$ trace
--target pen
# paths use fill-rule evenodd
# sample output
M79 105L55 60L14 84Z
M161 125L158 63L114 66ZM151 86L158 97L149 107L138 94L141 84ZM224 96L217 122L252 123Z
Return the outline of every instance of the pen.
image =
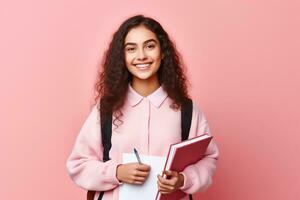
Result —
M134 148L134 152L137 159L139 163L139 164L143 164L142 163L137 150Z

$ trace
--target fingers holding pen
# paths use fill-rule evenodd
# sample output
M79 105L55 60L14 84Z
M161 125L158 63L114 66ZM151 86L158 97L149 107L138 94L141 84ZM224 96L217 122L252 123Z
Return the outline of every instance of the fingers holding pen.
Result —
M117 179L122 182L133 184L142 184L145 182L149 175L150 171L150 166L144 164L134 163L128 163L126 164L122 164L117 167Z

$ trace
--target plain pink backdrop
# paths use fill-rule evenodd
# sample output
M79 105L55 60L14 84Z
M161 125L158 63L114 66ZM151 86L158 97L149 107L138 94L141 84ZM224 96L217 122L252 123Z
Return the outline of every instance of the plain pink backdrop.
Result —
M21 1L9 0L0 2L0 90L1 132L0 198L9 200L26 199L36 200L69 199L76 200L85 199L85 192L76 186L67 175L65 164L79 130L88 114L92 103L93 87L98 64L112 34L124 19L132 15L142 13L160 21L177 45L188 68L188 74L192 86L190 91L194 99L205 113L220 149L221 154L213 186L204 194L198 194L196 199L211 200L267 200L295 200L300 199L300 144L300 68L300 32L299 1L259 0L236 1L232 0L208 1L149 1L133 0L129 1L63 0Z

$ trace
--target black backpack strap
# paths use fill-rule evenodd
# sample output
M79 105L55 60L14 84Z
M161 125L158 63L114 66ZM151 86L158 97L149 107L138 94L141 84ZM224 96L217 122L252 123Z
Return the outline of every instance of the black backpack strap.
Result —
M112 144L111 145L112 127L112 112L110 112L106 115L101 114L101 134L102 138L103 152L103 162L110 160L109 156L109 152L111 148Z
M102 115L104 114L100 113L101 117L101 131L103 150L103 162L110 160L109 156L109 152L111 148L112 144L111 145L112 127L112 112L110 112L106 115ZM99 196L98 199L99 200L103 199L104 191L101 191ZM100 105L101 106L102 106L101 102Z
M98 199L99 200L101 200L103 198L104 192L105 191L101 191L99 196Z
M193 103L191 99L186 99L186 101L182 104L181 111L181 131L182 141L187 140L189 136L189 133L192 119Z
M181 110L181 135L182 141L187 140L189 136L189 134L192 118L193 107L193 103L191 99L188 98L182 105ZM193 199L191 193L189 196L189 200L191 200Z

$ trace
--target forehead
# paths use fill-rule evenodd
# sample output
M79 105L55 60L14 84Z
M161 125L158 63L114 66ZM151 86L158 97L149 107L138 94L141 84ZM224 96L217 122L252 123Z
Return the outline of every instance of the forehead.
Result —
M125 43L138 43L136 44L142 43L150 39L154 39L154 40L158 41L156 34L151 31L144 26L142 24L141 26L135 27L131 29L128 33L125 38Z

